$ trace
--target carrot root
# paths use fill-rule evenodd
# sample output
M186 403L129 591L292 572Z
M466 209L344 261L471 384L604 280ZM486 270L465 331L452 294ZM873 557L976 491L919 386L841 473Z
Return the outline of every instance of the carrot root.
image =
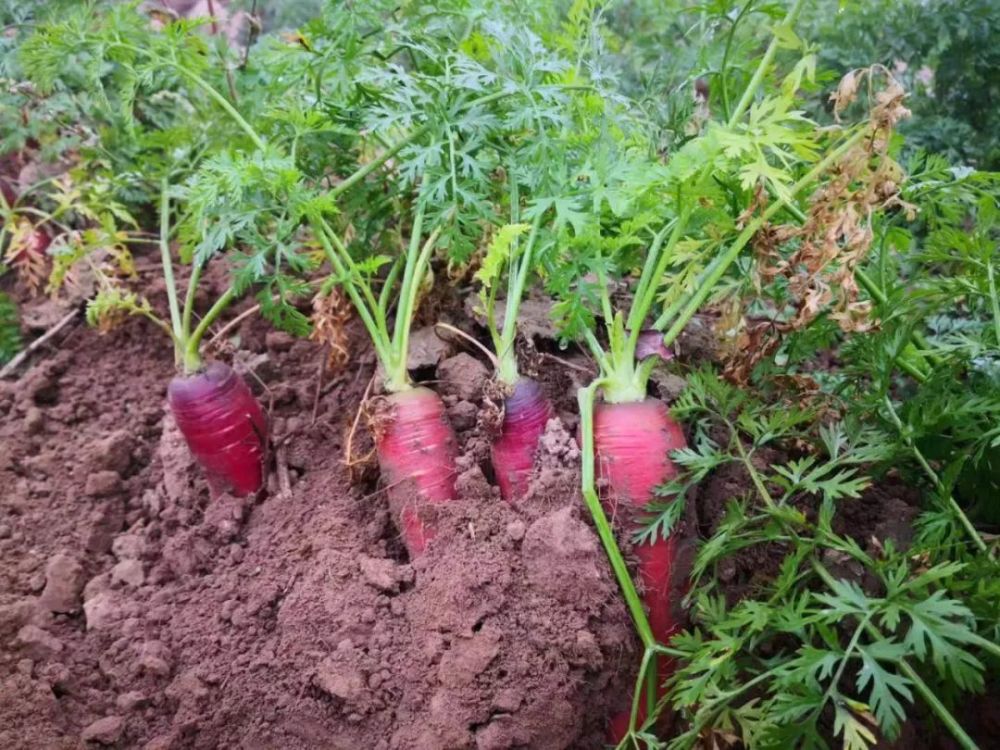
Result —
M241 377L225 364L216 361L197 374L173 378L168 389L168 402L177 424L192 453L205 470L212 487L222 487L240 496L252 494L261 488L264 476L263 466L267 435L266 421L260 406Z
M503 424L500 436L492 445L492 462L502 497L509 502L514 501L526 492L539 440L554 412L551 404L537 382L529 378L521 378L517 382L511 395L506 398Z
M676 476L678 470L669 457L669 452L687 445L680 425L673 421L665 404L654 398L639 402L596 405L594 413L594 442L599 476L607 483L608 490L603 500L607 511L629 535L637 529L635 513L654 500L654 489ZM680 602L682 593L676 589L678 546L676 536L634 546L633 552L638 562L638 575L652 633L658 642L666 643L681 629ZM629 710L613 718L609 729L612 742L618 743L626 735L629 725ZM671 659L659 659L658 678L661 683L672 669ZM639 723L646 718L646 695L640 699Z
M457 446L454 434L447 420L443 403L437 394L426 388L419 387L386 396L388 412L375 429L378 460L383 477L390 489L390 499L398 515L401 535L412 558L421 554L435 534L433 523L426 512L428 506L453 500L456 496L456 468Z

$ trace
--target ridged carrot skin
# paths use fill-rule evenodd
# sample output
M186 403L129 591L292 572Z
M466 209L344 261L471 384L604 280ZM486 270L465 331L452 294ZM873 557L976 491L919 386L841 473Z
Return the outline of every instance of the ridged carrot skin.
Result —
M420 512L425 503L443 503L457 498L456 473L457 443L445 413L444 404L436 393L424 387L418 387L387 396L389 415L376 431L376 445L379 464L384 479L390 488L401 487L405 493L411 485L417 496L407 496L399 510L402 538L412 558L421 554L434 536L434 530Z
M246 496L260 489L264 479L263 465L267 436L266 420L260 406L241 377L225 364L214 361L195 375L174 377L168 388L168 401L175 420L192 453L207 473L212 484L223 486L237 496Z
M492 444L492 463L503 498L510 502L516 501L527 489L539 440L554 412L551 403L546 397L541 387L535 380L522 377L517 381L511 394L504 401L504 417L500 437Z
M654 489L676 476L678 470L669 457L669 452L687 445L682 429L671 417L665 403L655 399L647 399L641 402L596 405L594 412L594 441L598 475L608 484L604 503L610 516L629 534L636 529L635 514L654 499ZM681 627L677 614L679 592L671 589L678 549L676 537L634 546L633 551L638 561L638 572L651 630L658 642L666 643ZM629 723L629 712L625 711L611 720L611 740L617 743L627 734ZM659 660L658 678L662 682L670 667L669 660ZM640 701L640 724L645 718L646 699Z

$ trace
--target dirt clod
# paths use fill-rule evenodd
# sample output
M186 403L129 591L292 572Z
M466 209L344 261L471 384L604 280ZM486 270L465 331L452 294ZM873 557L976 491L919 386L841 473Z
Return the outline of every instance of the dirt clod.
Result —
M84 575L82 566L76 558L65 554L58 554L50 559L45 571L45 586L39 602L40 606L52 612L61 613L73 613L79 610L81 603L80 597L84 584Z
M141 586L144 581L144 575L142 563L135 559L124 559L115 565L111 573L112 582L135 587Z
M36 625L26 625L17 632L17 644L26 656L35 660L46 660L56 655L64 648L61 641Z
M438 366L438 376L441 381L441 392L447 395L453 395L459 400L471 402L479 401L482 396L483 388L489 377L489 370L479 360L466 353L462 352L441 362Z
M124 721L122 717L111 715L98 720L88 725L81 733L81 738L84 743L91 743L99 745L113 745L120 739L124 728Z
M121 477L117 472L109 470L100 470L88 476L85 486L85 490L86 494L92 497L105 497L113 495L117 493L121 490Z
M452 350L451 344L440 336L432 325L412 331L410 338L407 363L407 367L412 370L416 369L433 367L446 358Z
M120 615L117 596L109 591L102 591L86 601L84 607L86 626L88 630L97 630L108 629L115 620L119 619Z
M381 591L392 591L397 587L396 566L392 560L374 558L363 555L358 560L361 572L366 583Z
M149 704L149 701L142 692L136 690L134 691L129 691L120 695L116 699L116 705L118 709L125 713L144 708Z

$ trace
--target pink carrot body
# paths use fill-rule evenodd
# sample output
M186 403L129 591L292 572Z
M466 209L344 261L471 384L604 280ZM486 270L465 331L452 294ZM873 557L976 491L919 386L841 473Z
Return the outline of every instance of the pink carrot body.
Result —
M506 501L514 501L526 492L539 440L545 429L547 423L554 413L552 406L537 382L529 378L519 378L511 395L506 398L504 406L504 418L500 435L492 447L492 461L502 496Z
M225 364L214 361L198 374L173 378L168 389L168 401L176 422L192 453L208 474L211 484L224 486L235 494L244 496L259 490L263 482L263 461L267 437L266 421L260 406L241 377Z
M654 489L676 476L677 469L669 457L669 452L687 445L683 432L671 417L665 404L655 398L644 401L614 404L596 404L594 412L594 442L599 476L607 482L608 490L603 500L608 513L628 534L636 530L636 514L654 499ZM678 617L678 598L682 595L673 584L678 548L675 537L634 546L633 551L637 561L642 594L652 632L658 642L665 643L682 627ZM628 732L629 711L624 711L611 721L611 740L617 744ZM670 668L669 660L660 660L658 674L661 683ZM640 701L640 724L645 718L646 699Z
M399 512L402 538L411 556L420 555L434 535L434 527L420 514L424 503L436 504L453 500L456 496L456 470L457 444L440 397L428 388L418 387L386 397L392 411L377 430L376 445L380 469L390 488L401 487L406 491L410 482L416 491L416 496L405 497Z

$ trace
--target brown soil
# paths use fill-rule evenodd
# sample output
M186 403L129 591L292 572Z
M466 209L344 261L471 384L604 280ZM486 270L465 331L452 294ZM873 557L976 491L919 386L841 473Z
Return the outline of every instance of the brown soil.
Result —
M250 365L265 387L260 399L270 411L274 447L269 491L257 500L213 499L162 409L173 367L158 331L134 320L106 337L78 325L57 349L39 353L20 379L0 385L0 747L5 748L392 748L588 748L602 745L604 722L626 697L636 661L632 629L595 535L581 517L575 447L561 426L552 424L534 491L515 509L501 502L482 471L483 431L474 416L478 391L466 376L442 388L465 451L459 485L464 498L441 511L439 537L419 560L406 561L383 495L362 470L352 483L342 459L345 441L373 368L370 354L358 346L348 369L317 382L323 350L250 322L239 328L236 364ZM356 458L367 450L363 424L352 446Z

